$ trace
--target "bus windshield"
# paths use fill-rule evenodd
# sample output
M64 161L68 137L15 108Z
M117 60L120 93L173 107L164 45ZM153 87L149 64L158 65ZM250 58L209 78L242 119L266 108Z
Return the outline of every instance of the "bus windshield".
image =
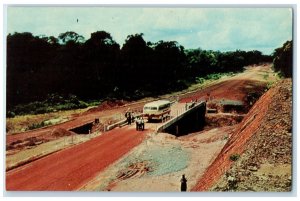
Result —
M159 110L163 110L163 109L171 107L170 106L170 104L167 104L159 106Z

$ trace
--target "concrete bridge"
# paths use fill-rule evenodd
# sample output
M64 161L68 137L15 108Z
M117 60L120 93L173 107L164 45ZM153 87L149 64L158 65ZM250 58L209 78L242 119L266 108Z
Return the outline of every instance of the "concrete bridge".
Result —
M173 113L173 118L172 118L157 128L157 132L164 132L172 134L176 136L181 136L189 133L198 131L202 130L205 124L206 102L204 101L200 101L202 102L193 103L194 105L189 104L185 106L184 110L178 110L182 112Z
M198 102L184 103L174 103L171 107L171 112L170 119L166 121L165 118L162 123L156 123L156 126L147 123L147 125L153 128L158 132L164 132L172 134L178 136L185 135L189 133L198 131L202 130L205 124L206 103L207 102L203 101ZM94 121L89 122L75 127L70 129L69 130L74 132L78 134L89 134L93 131ZM105 131L111 130L117 127L122 125L126 125L127 120L125 118L111 125L105 126Z

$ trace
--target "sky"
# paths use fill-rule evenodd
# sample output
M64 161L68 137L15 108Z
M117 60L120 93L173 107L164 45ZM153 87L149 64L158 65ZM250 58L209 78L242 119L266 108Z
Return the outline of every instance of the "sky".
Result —
M271 54L275 48L281 47L284 42L292 39L293 26L292 19L292 9L288 8L213 8L188 7L186 8L172 7L167 8L159 7L65 7L61 6L57 7L33 7L9 6L7 9L7 33L22 32L31 32L35 36L40 35L53 36L58 37L59 34L68 31L74 31L83 36L86 40L90 38L91 33L104 30L110 33L115 41L122 46L128 35L139 33L143 33L145 41L158 42L159 40L170 41L176 41L187 49L192 49L199 48L207 50L233 51L238 49L247 51L254 50L258 50L266 54Z

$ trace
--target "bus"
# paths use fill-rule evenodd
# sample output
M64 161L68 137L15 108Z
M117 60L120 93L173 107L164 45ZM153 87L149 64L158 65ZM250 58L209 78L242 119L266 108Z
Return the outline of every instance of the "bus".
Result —
M169 116L171 111L171 102L167 100L157 100L159 101L155 101L145 104L143 110L143 116L147 118L148 118L148 120L154 119L158 119L162 120L165 117Z

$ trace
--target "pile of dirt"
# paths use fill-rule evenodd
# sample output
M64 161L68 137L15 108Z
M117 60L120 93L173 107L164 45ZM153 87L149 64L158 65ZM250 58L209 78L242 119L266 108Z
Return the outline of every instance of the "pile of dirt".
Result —
M73 135L74 133L65 129L61 128L54 128L51 133L51 136L56 137L60 137Z
M115 187L117 184L123 180L141 177L142 176L148 172L152 171L151 170L149 166L149 162L147 161L141 161L130 165L124 169L120 170L117 174L116 179L111 182L106 188L107 191L111 191L111 189Z
M25 148L31 148L41 144L50 141L47 139L35 137L29 137L23 140L18 140L11 143L7 145L6 146L6 150L11 152L8 152L8 155L10 155L19 151Z
M116 107L122 106L126 104L127 102L128 101L120 100L114 100L112 101L104 101L104 102L100 104L98 108L101 109L110 109Z
M243 114L247 112L245 108L246 108L243 103L244 102L234 100L224 99L213 99L215 100L207 101L207 108L211 109L215 109L217 113L218 112L233 113Z
M113 108L122 106L128 103L127 101L121 100L107 100L109 101L105 101L101 103L98 107L92 108L85 112L84 113L84 114L87 113L100 112L98 111L108 110Z
M284 79L278 83L273 87L258 100L241 123L234 134L231 137L220 153L193 189L193 191L203 191L207 190L216 191L290 191L292 187L291 185L292 141L292 79Z
M243 120L244 116L244 115L233 114L227 113L219 113L215 114L206 114L205 119L205 129L209 128L213 128L227 126L231 126L239 123Z

